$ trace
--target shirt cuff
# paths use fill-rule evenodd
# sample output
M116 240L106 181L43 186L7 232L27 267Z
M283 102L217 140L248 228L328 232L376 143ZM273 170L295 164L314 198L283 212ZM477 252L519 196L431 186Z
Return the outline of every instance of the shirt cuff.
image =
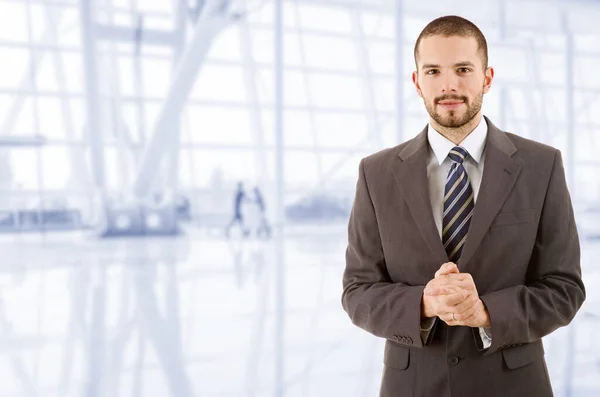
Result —
M491 328L485 328L479 327L479 333L483 344L483 348L486 349L490 347L492 341Z
M420 330L424 332L431 331L434 325L436 317L433 317L429 318L421 319Z

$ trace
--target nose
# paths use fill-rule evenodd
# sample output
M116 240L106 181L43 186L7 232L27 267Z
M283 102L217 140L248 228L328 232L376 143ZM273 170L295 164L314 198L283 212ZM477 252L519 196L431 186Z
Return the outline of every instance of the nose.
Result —
M453 73L445 73L442 77L442 85L441 87L442 93L448 93L457 92L459 81L458 76L457 76Z

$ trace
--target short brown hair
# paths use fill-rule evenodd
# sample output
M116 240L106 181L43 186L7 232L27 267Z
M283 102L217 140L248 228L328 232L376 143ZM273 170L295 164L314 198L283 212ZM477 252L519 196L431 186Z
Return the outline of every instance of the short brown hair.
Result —
M447 37L453 36L472 37L476 39L478 46L478 50L481 54L483 59L484 71L488 66L488 53L487 42L483 34L475 24L468 20L462 17L452 15L440 17L430 22L423 30L417 39L414 49L414 53L415 63L418 71L418 66L417 62L419 45L422 39L428 37L436 35L441 35Z

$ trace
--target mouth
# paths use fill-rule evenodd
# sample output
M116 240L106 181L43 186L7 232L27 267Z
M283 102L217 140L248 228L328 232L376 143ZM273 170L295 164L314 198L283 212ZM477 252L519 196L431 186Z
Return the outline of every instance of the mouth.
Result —
M464 104L464 101L452 100L449 101L447 100L445 101L439 101L437 105L441 106L446 109L449 110L457 109L458 108Z

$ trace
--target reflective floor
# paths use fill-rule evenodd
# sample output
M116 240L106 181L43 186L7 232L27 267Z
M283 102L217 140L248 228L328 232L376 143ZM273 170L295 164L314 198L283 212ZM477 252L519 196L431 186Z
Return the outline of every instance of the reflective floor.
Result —
M383 342L352 325L339 304L346 238L343 227L305 229L292 232L284 241L224 240L190 228L182 238L115 239L99 240L77 233L0 235L3 259L0 263L0 396L137 396L176 397L199 396L269 397L377 396L381 374ZM600 396L600 343L595 335L600 320L597 258L600 253L600 242L582 239L583 269L589 297L572 325L545 338L546 356L556 396Z

